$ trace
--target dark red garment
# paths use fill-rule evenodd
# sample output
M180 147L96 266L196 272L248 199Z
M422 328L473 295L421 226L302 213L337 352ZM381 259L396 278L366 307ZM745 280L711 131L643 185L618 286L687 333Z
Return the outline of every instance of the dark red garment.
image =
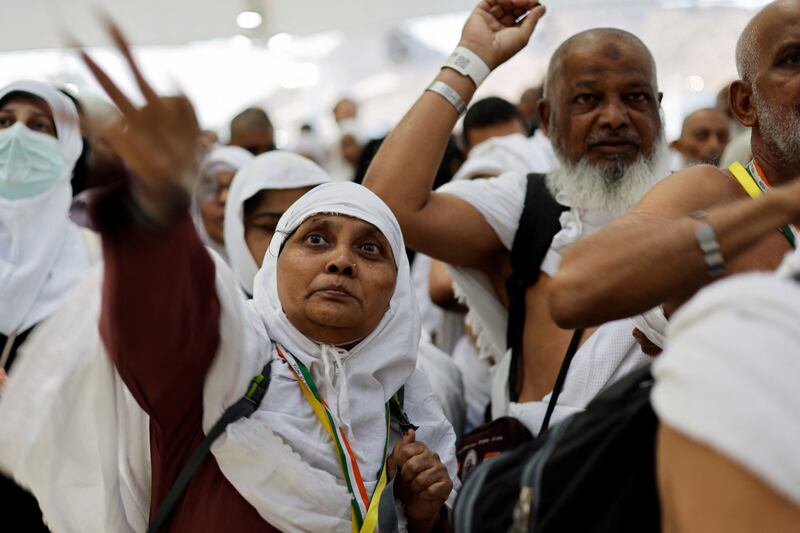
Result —
M152 489L151 518L180 470L203 439L202 423L202 396L204 381L218 345L220 308L215 291L215 271L213 262L197 234L187 212L167 229L148 229L135 222L136 213L126 185L106 190L92 207L94 221L103 238L105 273L100 329L103 340L120 375L140 405L149 414L152 467ZM223 475L213 455L209 456L194 476L165 531L173 533L276 532L236 490Z

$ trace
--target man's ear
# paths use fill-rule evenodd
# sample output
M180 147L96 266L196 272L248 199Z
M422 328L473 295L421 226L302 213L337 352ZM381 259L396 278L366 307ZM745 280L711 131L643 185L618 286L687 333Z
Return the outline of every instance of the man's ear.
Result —
M737 80L731 84L729 92L729 104L734 116L739 123L750 128L754 127L758 121L757 114L755 109L752 88L750 83L743 80Z
M546 136L550 135L549 127L551 116L551 112L552 108L549 100L545 98L538 101L537 106L540 118L540 128Z
M657 98L660 105L661 104L663 99L663 92L658 92L657 94Z

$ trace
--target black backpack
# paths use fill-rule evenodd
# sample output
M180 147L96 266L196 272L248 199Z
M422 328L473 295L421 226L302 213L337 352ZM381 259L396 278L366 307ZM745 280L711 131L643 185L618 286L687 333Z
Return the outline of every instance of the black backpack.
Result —
M509 318L506 336L507 344L511 351L511 360L508 380L509 396L512 401L517 401L518 371L522 350L522 342L526 316L525 298L528 288L536 283L540 275L540 267L556 233L561 229L560 214L568 208L558 203L547 188L544 174L531 173L527 177L526 195L524 205L510 255L512 271L505 283L509 301ZM501 417L478 427L461 437L457 449L459 478L463 481L486 459L510 451L532 440L531 432L517 420L510 417ZM566 376L559 375L544 422L543 427L547 426ZM572 360L582 333L579 329L575 333L564 360Z
M547 533L601 533L644 533L660 531L660 513L656 482L655 450L657 419L649 401L653 380L648 365L621 379L595 398L584 411L568 418L516 450L484 462L468 478L459 495L454 513L456 531L468 533L505 531Z

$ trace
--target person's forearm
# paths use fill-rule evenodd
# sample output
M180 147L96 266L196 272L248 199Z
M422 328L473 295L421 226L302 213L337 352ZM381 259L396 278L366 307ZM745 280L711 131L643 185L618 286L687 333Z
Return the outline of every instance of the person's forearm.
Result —
M105 259L102 312L100 326L104 343L119 373L143 409L158 423L168 426L179 422L189 407L201 397L205 375L216 350L219 336L218 329L219 306L214 285L215 269L211 258L197 235L187 210L171 214L173 221L167 226L155 226L138 207L129 188L122 186L105 194L93 208L94 221L101 232Z
M706 220L697 221L687 216L679 219L648 218L642 215L634 215L612 223L596 234L579 241L569 248L551 285L550 306L553 317L561 327L570 328L592 326L642 313L677 295L690 293L707 283L710 279L695 234L698 225L705 222L713 227L724 258L729 262L766 235L796 218L798 214L797 204L786 195L775 193L754 201L746 200L709 210Z
M450 135L459 117L454 107L440 95L426 90L411 109L393 130L381 146L367 172L364 183L386 202L403 225L405 214L421 210L429 199L435 175L440 164ZM436 79L445 83L457 91L465 103L469 102L476 89L474 83L468 78L452 70L446 68L441 70Z

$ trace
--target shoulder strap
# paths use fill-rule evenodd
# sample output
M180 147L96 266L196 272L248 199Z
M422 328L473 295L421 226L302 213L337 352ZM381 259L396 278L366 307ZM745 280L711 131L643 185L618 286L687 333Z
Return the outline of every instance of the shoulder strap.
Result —
M401 387L395 395L390 400L390 411L392 416L397 420L402 434L404 434L409 430L417 430L418 426L414 425L409 419L404 409L404 387Z
M511 262L512 272L506 282L506 286L509 303L509 318L507 330L507 345L512 351L508 384L511 401L518 399L517 386L518 364L522 349L522 342L525 319L525 298L526 290L537 281L540 274L540 267L556 234L561 229L560 216L567 207L560 205L552 195L546 185L545 174L528 174L525 205L513 243L511 253Z
M573 336L566 352L553 390L551 396L540 430L537 436L542 435L548 428L551 417L563 388L568 371L572 360L577 350L584 331L583 329L578 329L574 331Z
M190 481L200 466L205 460L210 452L210 448L213 443L224 431L228 425L244 417L248 417L258 408L269 386L271 371L270 363L267 363L259 374L253 378L246 394L234 404L227 408L221 417L214 425L179 473L166 496L159 506L148 528L146 533L158 533L166 524L183 495Z

